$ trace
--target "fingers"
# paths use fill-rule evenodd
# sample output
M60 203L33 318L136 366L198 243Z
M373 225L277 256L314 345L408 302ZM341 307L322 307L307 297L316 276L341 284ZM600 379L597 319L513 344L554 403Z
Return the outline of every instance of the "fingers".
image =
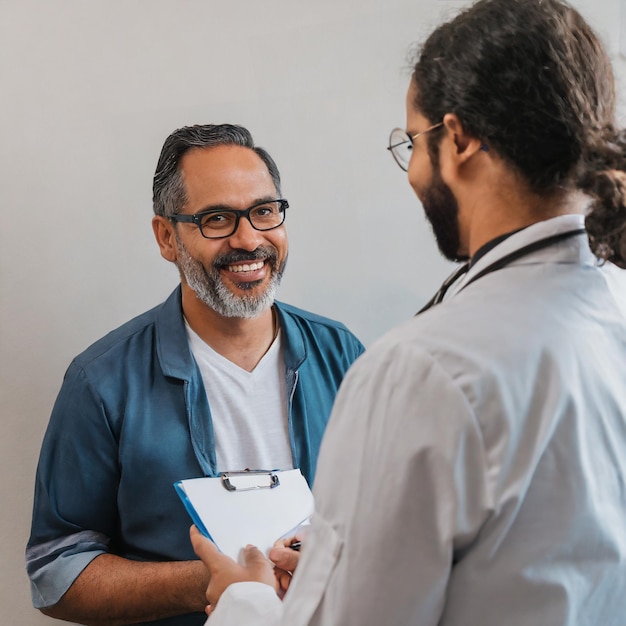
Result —
M250 545L244 548L242 555L245 566L240 565L228 556L220 552L214 543L201 535L194 525L190 530L190 537L193 549L209 571L210 577L206 595L209 604L206 608L206 613L210 614L224 591L232 583L246 581L255 581L267 584L277 590L278 584L273 572L273 564L255 547Z
M287 571L292 572L297 568L300 553L287 547L279 545L275 545L269 552L269 557L276 567Z
M275 568L274 571L275 576L278 583L278 588L277 592L280 598L282 599L287 591L291 583L292 576L290 572L277 568Z

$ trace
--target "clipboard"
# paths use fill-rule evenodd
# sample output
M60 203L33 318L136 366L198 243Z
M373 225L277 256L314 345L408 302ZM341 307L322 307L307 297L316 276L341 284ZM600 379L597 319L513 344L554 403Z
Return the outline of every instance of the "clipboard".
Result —
M300 470L248 470L237 472L224 472L220 476L189 479L177 481L174 486L190 516L201 533L213 541L222 552L237 561L241 548L251 543L267 554L277 539L294 534L299 527L307 523L314 510L313 495Z

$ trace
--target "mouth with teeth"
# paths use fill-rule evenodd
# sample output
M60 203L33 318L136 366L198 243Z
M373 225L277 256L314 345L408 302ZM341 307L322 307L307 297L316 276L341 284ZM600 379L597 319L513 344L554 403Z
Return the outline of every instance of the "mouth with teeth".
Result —
M253 289L266 281L271 273L271 265L267 259L251 259L238 259L221 265L222 271L225 272L225 278L227 278L239 289L246 291Z
M226 269L231 272L236 273L254 271L262 269L264 265L264 261L253 261L255 262L243 263L234 265L230 265L226 266Z
M250 291L272 279L277 270L276 266L277 251L269 246L252 251L236 250L219 256L214 259L213 268L221 274L222 280L229 282L238 289L245 291Z

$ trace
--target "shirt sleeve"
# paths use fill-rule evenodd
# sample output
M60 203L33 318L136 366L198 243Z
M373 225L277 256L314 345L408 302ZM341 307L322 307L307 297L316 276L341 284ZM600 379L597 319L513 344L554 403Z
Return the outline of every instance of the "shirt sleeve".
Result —
M119 479L117 444L101 401L89 383L82 369L73 364L68 370L54 408L43 443L37 472L31 533L26 552L26 563L31 585L32 600L35 608L42 608L56 604L85 567L97 556L108 551L110 538L114 533L117 513L116 496Z
M412 623L429 626L439 623L443 610L447 583L455 560L476 536L490 509L491 497L480 429L459 383L431 355L413 345L399 343L368 350L348 374L337 398L321 450L315 486L316 514L303 557L284 603L283 624L358 624L371 623L400 626Z

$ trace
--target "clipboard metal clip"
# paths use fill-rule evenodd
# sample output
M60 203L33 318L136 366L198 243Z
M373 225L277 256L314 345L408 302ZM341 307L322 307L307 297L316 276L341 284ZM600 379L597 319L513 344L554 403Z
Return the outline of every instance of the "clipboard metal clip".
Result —
M226 490L231 491L248 491L260 489L272 489L280 485L279 477L276 473L270 470L244 470L240 471L223 472L221 475L222 483Z

